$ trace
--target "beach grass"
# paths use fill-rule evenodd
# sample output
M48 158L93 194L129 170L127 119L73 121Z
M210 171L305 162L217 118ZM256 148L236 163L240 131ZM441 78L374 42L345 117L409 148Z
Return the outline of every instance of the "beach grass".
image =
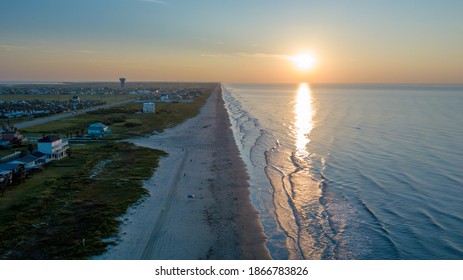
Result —
M0 198L0 259L83 259L102 252L110 242L107 238L114 237L120 224L118 217L124 214L128 207L147 194L142 181L149 178L157 166L158 159L166 154L161 151L140 147L124 142L105 142L74 147L71 157L52 163L43 171L38 173Z

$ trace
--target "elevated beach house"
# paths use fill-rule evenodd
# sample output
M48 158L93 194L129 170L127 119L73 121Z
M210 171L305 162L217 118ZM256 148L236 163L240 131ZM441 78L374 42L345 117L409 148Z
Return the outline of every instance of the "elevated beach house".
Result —
M94 123L89 125L88 130L88 134L89 136L101 138L102 136L109 135L111 132L110 127L102 123L98 122L99 123Z
M49 162L53 160L57 160L61 159L67 155L67 150L69 149L69 145L67 140L55 135L50 135L42 138L38 140L38 151L46 155L46 162Z
M155 103L151 102L145 102L143 105L143 113L154 113L155 111Z

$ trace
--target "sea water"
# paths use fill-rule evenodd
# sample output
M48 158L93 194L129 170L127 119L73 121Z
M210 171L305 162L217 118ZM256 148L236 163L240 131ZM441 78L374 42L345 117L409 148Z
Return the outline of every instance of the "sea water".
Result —
M261 221L268 239L267 245L274 259L463 259L463 85L312 85L303 83L299 84L223 84L223 95L230 118L236 141L249 172L252 201L261 214Z

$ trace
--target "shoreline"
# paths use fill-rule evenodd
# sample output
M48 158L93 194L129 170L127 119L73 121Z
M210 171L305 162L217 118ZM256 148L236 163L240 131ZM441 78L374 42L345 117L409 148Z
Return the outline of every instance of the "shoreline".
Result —
M169 156L162 158L153 177L143 183L151 195L128 210L125 216L121 218L123 222L115 246L110 246L107 251L94 259L223 259L271 259L270 254L265 245L267 240L260 222L258 212L251 202L247 171L235 142L228 115L219 86L211 95L198 115L173 128L153 136L131 140L135 144L168 152Z

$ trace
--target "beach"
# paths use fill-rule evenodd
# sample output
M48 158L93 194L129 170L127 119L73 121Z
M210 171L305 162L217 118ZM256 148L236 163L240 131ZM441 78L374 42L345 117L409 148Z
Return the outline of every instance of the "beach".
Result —
M130 141L138 145L166 151L169 155L161 159L153 177L143 183L151 194L128 210L125 216L121 217L123 222L118 236L115 240L116 244L94 259L171 259L184 260L207 259L271 259L265 244L267 240L260 222L258 212L250 201L247 171L234 141L229 119L221 93L221 88L216 88L201 110L200 114L175 127L158 134Z

